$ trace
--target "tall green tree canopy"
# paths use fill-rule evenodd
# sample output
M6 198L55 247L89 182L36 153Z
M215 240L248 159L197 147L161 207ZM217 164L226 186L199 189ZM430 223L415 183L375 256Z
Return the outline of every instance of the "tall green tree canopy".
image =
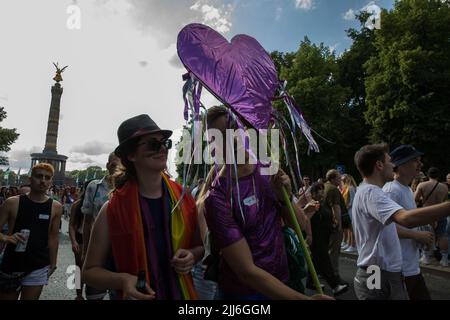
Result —
M376 54L372 56L367 64L367 75L366 82L368 110L365 115L371 126L370 137L372 141L386 141L393 147L403 143L411 143L425 152L426 164L449 168L448 153L442 153L450 143L450 8L449 1L431 0L404 0L396 2L393 10L389 11L383 10L381 17L381 29L376 31L374 43Z
M275 63L279 69L279 78L288 81L288 90L298 104L310 126L322 136L334 143L328 142L315 135L321 149L321 153L307 155L307 145L305 140L298 136L299 140L300 163L303 173L316 176L322 176L327 169L336 167L338 159L343 162L348 153L345 143L345 138L342 134L343 124L349 113L345 103L349 100L350 90L337 82L339 70L335 54L327 47L322 44L318 45L312 44L306 36L296 53L283 55L277 52L272 53ZM295 154L292 146L290 154ZM277 108L284 110L278 103Z

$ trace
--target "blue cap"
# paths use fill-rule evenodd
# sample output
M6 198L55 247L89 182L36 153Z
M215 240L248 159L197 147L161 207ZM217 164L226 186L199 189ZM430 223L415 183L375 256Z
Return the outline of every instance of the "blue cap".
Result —
M391 158L391 162L393 163L395 167L397 167L408 162L409 161L413 159L423 155L424 153L421 152L416 149L411 145L400 145L400 146L393 150L390 154Z

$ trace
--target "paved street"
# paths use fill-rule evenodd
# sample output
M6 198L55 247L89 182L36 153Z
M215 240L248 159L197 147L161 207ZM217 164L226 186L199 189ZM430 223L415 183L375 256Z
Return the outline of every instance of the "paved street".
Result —
M422 271L427 285L429 289L432 300L450 300L450 273L446 277ZM353 258L341 257L340 262L341 276L343 280L349 283L351 287L346 293L338 297L338 299L343 300L355 300L356 298L353 288L353 278L356 272L356 260ZM325 293L331 295L331 290L327 285ZM314 294L314 292L307 290L307 294ZM322 284L326 284L326 282L321 280Z
M70 274L66 274L66 271L69 266L74 264L74 256L71 247L71 245L68 234L68 221L62 219L62 224L58 254L57 269L49 280L48 286L44 287L41 297L42 300L73 300L76 295L75 290L69 290L67 287L67 280Z

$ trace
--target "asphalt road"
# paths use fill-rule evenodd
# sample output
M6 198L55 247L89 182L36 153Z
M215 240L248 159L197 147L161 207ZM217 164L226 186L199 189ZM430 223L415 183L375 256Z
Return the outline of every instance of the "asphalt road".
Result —
M48 285L44 287L43 291L40 298L42 300L73 300L76 295L75 289L71 290L67 288L67 281L71 274L66 273L69 266L75 264L75 259L72 250L68 234L68 222L62 219L62 226L60 234L59 246L58 253L57 268L53 275L50 277Z
M450 300L450 272L448 277L440 276L423 272L424 277L432 299L435 300ZM347 292L337 297L337 299L342 300L357 300L353 288L353 279L356 272L356 260L351 258L341 257L340 262L340 273L342 279L350 284L349 289ZM326 285L325 292L325 294L332 295L331 289L327 286L325 281L321 279L321 283ZM315 293L314 291L307 290L307 294L311 295Z

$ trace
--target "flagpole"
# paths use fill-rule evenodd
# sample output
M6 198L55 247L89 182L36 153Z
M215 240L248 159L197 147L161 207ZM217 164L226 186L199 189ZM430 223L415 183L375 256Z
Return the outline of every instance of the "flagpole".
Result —
M316 272L310 255L308 249L296 217L294 211L292 204L290 200L287 192L284 186L282 188L283 197L284 201L288 208L290 215L291 222L299 239L305 256L309 271L312 277L316 289L319 294L323 294L323 292Z

